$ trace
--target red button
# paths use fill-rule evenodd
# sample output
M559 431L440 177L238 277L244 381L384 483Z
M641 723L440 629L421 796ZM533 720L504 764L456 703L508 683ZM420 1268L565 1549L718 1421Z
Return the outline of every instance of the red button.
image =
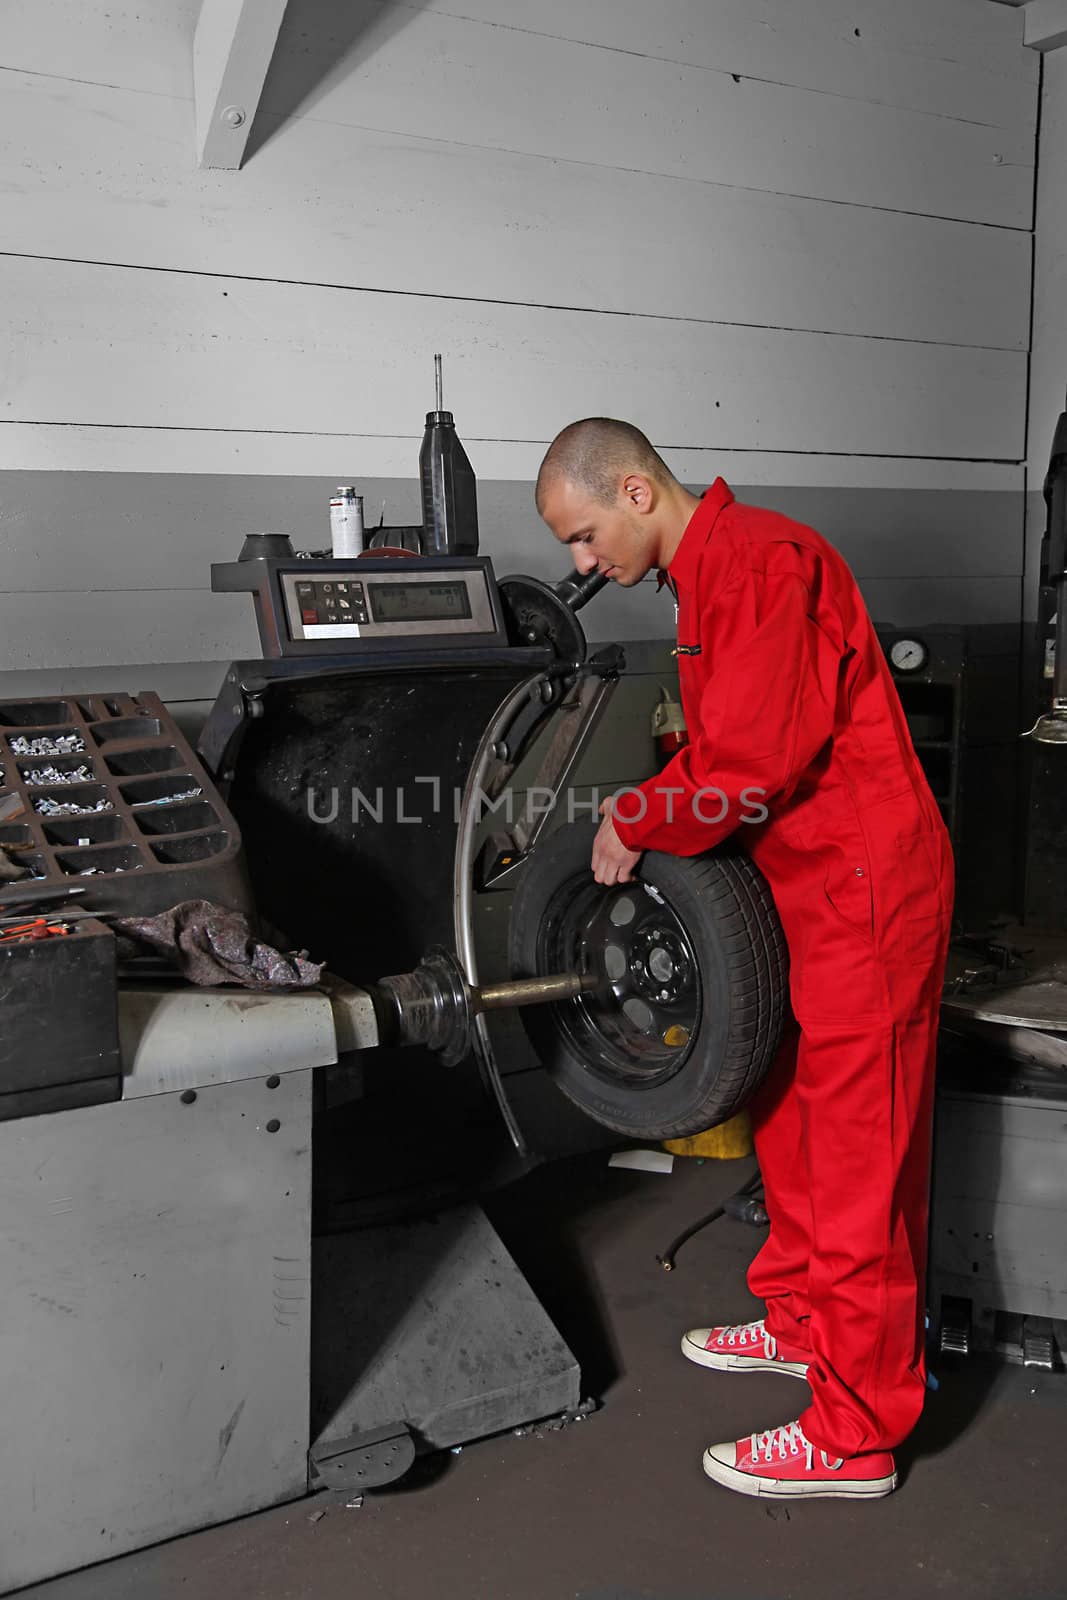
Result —
M304 609L302 612L302 620L304 624L318 624L318 614L317 610L311 609Z

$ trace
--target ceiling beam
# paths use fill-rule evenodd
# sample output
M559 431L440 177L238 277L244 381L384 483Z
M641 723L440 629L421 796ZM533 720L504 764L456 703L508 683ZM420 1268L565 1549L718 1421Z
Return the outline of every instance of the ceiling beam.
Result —
M1067 0L1028 0L1023 7L1024 29L1024 45L1043 52L1056 49L1067 43Z
M197 148L200 167L237 170L241 164L288 0L203 0L196 28L193 47Z

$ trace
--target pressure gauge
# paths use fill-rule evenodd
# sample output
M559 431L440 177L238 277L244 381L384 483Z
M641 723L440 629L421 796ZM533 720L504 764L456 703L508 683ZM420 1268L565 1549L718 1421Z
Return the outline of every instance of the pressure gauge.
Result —
M929 650L920 640L912 638L901 638L893 642L889 651L891 665L895 671L905 674L911 674L919 671L926 666L929 659Z

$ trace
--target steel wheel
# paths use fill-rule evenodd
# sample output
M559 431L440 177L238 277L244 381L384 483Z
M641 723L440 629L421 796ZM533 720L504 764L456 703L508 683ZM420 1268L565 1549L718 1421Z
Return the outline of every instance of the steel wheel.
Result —
M594 883L589 865L595 824L576 824L558 830L539 846L525 869L513 906L510 939L511 972L516 977L574 970L595 974L598 985L580 998L524 1010L522 1020L539 1058L560 1089L597 1121L631 1137L661 1139L699 1132L734 1114L766 1075L778 1045L787 1004L787 957L784 937L766 884L749 858L728 848L690 859L649 852L642 856L637 883L607 888Z
M593 1073L626 1081L661 1082L680 1069L699 1028L702 1000L698 961L687 930L673 910L645 884L636 883L605 890L591 881L573 880L562 888L542 924L537 964L547 971L578 971L596 976L598 988L558 1011L559 1025Z

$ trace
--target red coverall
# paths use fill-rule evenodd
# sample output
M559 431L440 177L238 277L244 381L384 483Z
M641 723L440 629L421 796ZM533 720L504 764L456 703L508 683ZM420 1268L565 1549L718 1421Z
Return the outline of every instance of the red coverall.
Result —
M677 592L680 685L691 741L640 793L621 797L617 834L627 848L690 855L705 852L734 831L770 884L789 947L794 1019L768 1079L750 1106L770 1219L770 1236L749 1270L749 1287L767 1306L766 1327L781 1343L809 1353L812 1403L800 1418L806 1437L834 1457L892 1448L915 1426L924 1398L923 1315L935 1038L951 911L953 871L948 835L915 754L893 681L855 581L840 555L816 532L775 513L739 505L721 478L706 492L668 569ZM753 789L764 789L769 819L753 825ZM704 786L723 792L730 803L721 823L718 793L691 802Z

